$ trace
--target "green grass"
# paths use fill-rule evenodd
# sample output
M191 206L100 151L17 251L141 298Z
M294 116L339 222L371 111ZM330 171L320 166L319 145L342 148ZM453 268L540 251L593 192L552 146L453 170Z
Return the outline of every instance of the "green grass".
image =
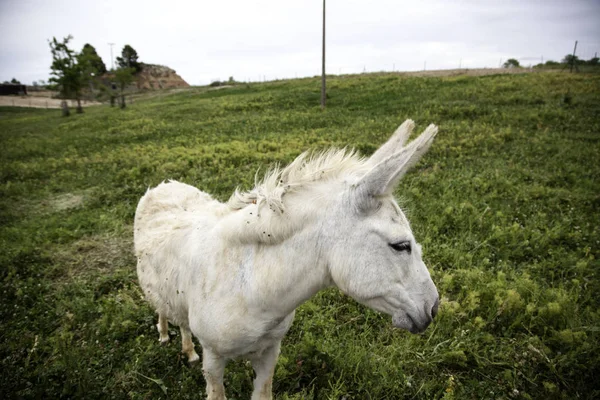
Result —
M143 300L137 284L132 250L132 221L137 202L147 188L170 178L190 183L225 200L237 185L250 188L256 171L277 162L286 163L308 148L351 146L370 155L406 117L414 119L420 130L432 121L441 127L435 143L423 160L402 182L397 191L442 297L440 315L424 335L415 336L392 328L390 318L366 309L333 289L324 291L298 309L296 321L284 341L274 380L274 391L278 399L417 399L450 398L551 399L594 398L600 396L599 242L600 238L600 75L541 73L505 76L434 78L409 78L388 74L330 78L328 108L320 111L318 78L250 85L212 91L200 89L140 100L125 110L97 107L64 119L57 110L0 108L0 322L0 391L3 398L198 398L205 388L200 368L189 368L179 354L179 336L164 348L158 345L154 313ZM229 399L249 399L253 374L245 360L229 363L225 378Z

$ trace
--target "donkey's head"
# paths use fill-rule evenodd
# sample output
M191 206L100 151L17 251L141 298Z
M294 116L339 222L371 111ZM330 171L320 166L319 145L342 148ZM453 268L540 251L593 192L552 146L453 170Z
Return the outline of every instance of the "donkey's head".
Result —
M429 149L438 128L431 124L421 135L406 146L404 145L414 126L413 122L409 120L400 126L388 142L378 149L368 161L371 168L364 176L346 182L344 190L334 203L333 217L325 228L329 239L329 269L335 284L345 293L362 303L378 311L392 315L394 325L414 333L423 332L436 315L439 301L438 292L422 259L421 246L416 242L407 219L393 197L392 193L400 179L419 159Z

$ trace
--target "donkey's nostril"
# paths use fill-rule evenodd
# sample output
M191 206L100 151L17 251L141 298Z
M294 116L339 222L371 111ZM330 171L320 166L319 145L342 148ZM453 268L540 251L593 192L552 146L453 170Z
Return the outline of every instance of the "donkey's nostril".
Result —
M432 318L435 318L438 312L439 302L439 298L437 298L432 308L431 312Z

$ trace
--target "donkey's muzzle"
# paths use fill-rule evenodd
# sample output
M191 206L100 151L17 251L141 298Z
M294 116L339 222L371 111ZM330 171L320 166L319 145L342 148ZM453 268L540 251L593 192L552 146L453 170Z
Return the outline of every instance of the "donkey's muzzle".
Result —
M423 333L431 323L437 314L439 307L439 297L437 297L432 308L427 310L425 319L421 319L413 318L409 313L408 315L412 323L412 328L408 329L411 333L415 334L419 333Z

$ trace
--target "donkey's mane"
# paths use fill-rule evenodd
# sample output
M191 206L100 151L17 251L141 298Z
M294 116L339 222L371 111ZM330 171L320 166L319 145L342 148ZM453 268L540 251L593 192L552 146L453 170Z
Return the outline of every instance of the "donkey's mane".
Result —
M292 193L309 190L317 184L367 172L368 168L368 160L358 155L353 149L333 149L315 152L308 151L301 154L292 162L283 169L277 165L266 172L262 180L258 182L258 172L255 181L255 188L245 192L236 189L228 201L228 206L233 210L240 210L251 204L256 204L260 208L264 205L268 205L272 210L280 213L284 211L283 197L288 193Z

